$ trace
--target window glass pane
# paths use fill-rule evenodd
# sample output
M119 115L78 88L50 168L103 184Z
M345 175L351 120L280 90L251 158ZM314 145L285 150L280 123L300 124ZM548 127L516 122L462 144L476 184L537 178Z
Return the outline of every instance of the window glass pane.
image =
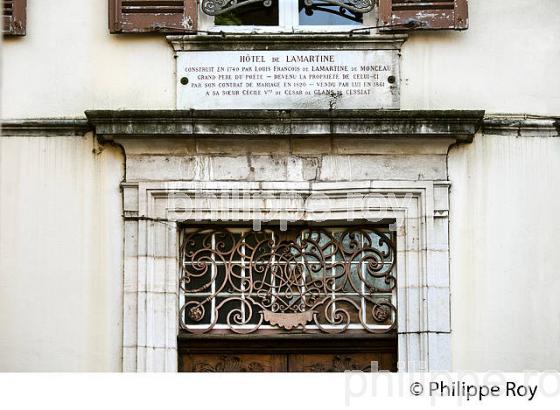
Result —
M273 0L271 5L267 7L260 2L244 5L229 12L215 16L214 21L215 25L234 26L250 25L261 26L275 26L279 24L278 0Z
M299 25L359 25L363 23L363 14L356 14L339 6L331 5L316 0L312 6L306 6L303 0L299 0Z

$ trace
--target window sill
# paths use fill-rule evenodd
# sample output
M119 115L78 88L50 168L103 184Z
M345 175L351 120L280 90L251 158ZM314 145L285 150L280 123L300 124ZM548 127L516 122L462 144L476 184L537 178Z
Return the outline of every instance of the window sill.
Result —
M168 41L176 51L211 51L222 50L239 51L260 50L283 50L290 49L313 50L371 49L376 50L384 49L391 50L399 50L406 39L408 35L401 34L395 35L355 33L351 35L347 33L336 34L330 33L303 33L295 32L287 33L283 32L271 33L227 33L218 31L214 33L188 35L177 35L167 36Z
M363 35L379 36L380 34L374 29L369 28L365 25L361 26L356 25L332 26L318 26L289 26L285 27L279 26L212 26L205 30L198 31L201 34L220 34L231 35L240 34L263 35L275 35L279 34L294 35L311 35L315 34L332 35L348 35L354 32L358 32Z

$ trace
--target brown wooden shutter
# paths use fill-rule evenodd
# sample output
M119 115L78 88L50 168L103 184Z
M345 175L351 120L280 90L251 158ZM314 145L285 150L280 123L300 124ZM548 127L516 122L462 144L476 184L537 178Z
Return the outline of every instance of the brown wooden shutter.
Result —
M26 33L26 0L3 0L3 35L9 35L24 36Z
M143 33L150 32L179 33L192 32L196 30L197 16L197 0L109 0L109 27L111 33Z
M380 25L388 27L380 29L384 31L419 30L439 30L448 29L463 30L468 28L468 0L434 0L430 1L416 0L379 0L379 15Z

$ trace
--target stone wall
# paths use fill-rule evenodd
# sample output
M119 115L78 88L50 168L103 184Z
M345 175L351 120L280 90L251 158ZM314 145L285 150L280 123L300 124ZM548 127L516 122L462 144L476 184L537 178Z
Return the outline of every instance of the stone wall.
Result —
M211 138L171 140L159 140L152 147L144 141L126 141L127 151L126 171L127 181L155 180L232 181L284 181L289 182L381 180L446 180L446 145L436 140L423 141L414 146L402 142L392 143L387 140L369 140L365 138L286 138L279 135L269 138Z

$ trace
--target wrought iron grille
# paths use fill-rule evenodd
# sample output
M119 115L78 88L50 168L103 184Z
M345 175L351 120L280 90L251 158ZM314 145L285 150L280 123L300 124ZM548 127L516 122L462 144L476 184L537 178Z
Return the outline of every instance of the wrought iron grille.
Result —
M265 7L270 7L272 4L272 0L202 0L202 9L205 14L213 16L219 15L250 4L261 3ZM330 5L339 6L341 10L345 9L357 13L367 13L374 9L374 0L304 0L304 4L309 7L313 6Z
M274 229L252 230L248 228L222 227L185 227L181 233L180 253L182 270L180 280L180 327L187 332L198 333L217 331L248 333L266 329L281 331L300 330L311 332L339 333L349 330L364 330L375 333L386 333L395 329L397 314L395 303L396 291L396 254L393 234L387 229L355 227L337 228L306 227L284 231Z

